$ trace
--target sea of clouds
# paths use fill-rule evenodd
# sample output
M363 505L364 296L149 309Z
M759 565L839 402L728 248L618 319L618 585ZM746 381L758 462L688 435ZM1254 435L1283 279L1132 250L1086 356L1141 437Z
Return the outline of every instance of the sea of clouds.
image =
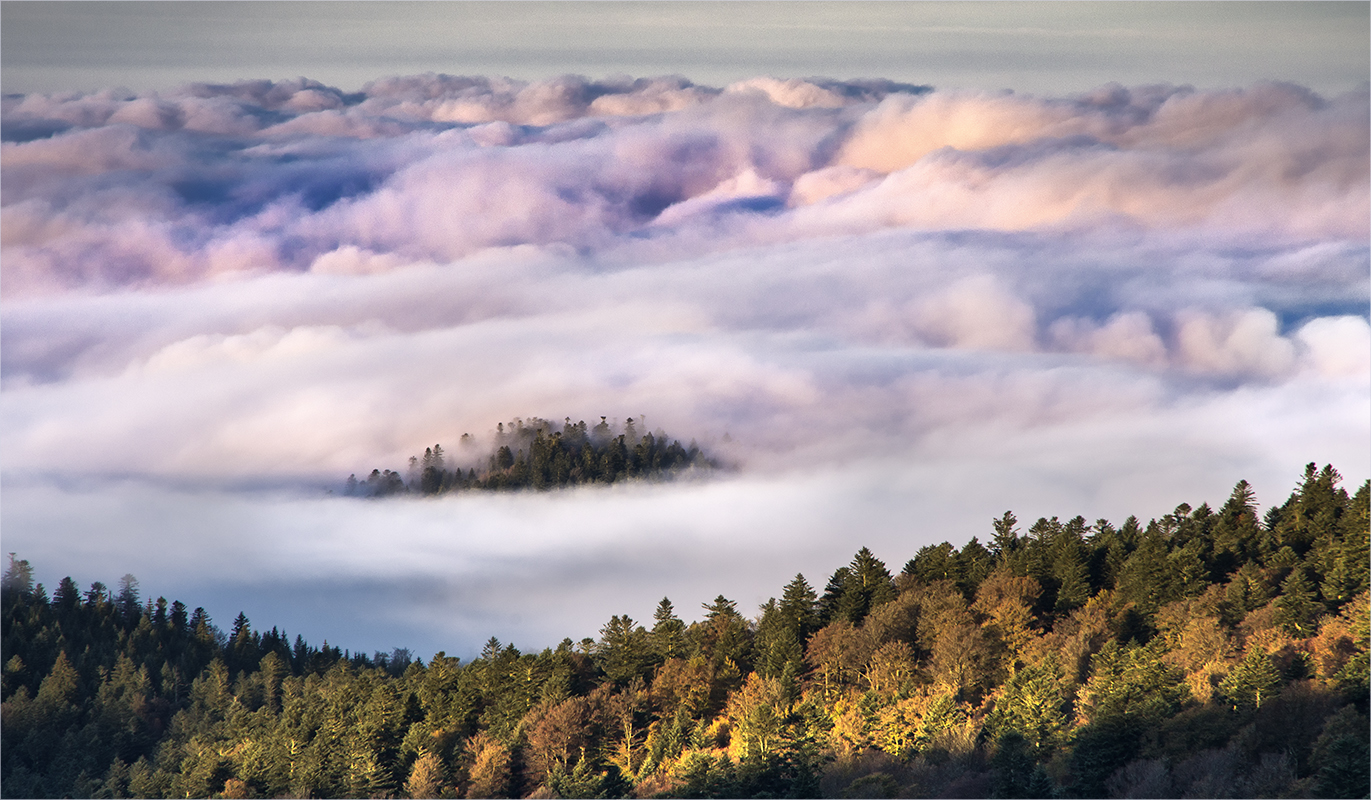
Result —
M615 612L645 619L664 593L689 617L721 591L750 612L800 570L815 584L866 544L896 570L924 544L988 536L991 516L1157 517L1180 503L1221 502L1238 479L1251 480L1265 506L1284 500L1308 460L1335 464L1353 486L1371 474L1371 292L1368 91L1325 98L1296 85L1264 84L1223 91L1110 86L1069 98L947 91L884 81L755 79L716 89L680 78L518 81L432 74L379 80L352 94L308 80L185 86L175 92L5 95L1 112L0 446L4 548L34 562L41 580L113 581L131 571L149 592L204 605L222 623L243 608L255 623L362 650L398 647L471 655L490 634L530 649L590 635ZM716 452L737 468L713 480L550 493L365 501L327 495L350 473L402 467L426 446L528 416L635 419Z

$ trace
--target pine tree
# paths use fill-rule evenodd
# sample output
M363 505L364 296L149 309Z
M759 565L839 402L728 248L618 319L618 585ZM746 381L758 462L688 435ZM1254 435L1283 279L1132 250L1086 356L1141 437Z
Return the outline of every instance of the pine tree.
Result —
M12 594L23 596L30 594L33 590L33 572L32 568L27 560L17 559L12 551L9 555L9 565L3 577L3 581L0 586L7 595Z
M1017 518L1010 511L1006 511L1002 517L992 522L994 533L990 553L1002 562L1009 558L1017 548L1019 544L1017 525Z
M1085 545L1076 529L1071 528L1058 537L1053 545L1054 554L1052 568L1052 574L1057 586L1057 592L1054 610L1057 614L1065 614L1084 605L1090 595L1089 572L1085 557Z
M821 626L840 618L839 607L841 599L850 579L850 569L846 566L838 568L830 577L826 585L822 596L819 600L819 617Z
M1136 604L1144 615L1152 615L1162 605L1173 600L1174 586L1166 543L1158 526L1150 523L1145 532L1141 534L1137 547L1125 563L1119 579L1119 590L1125 599Z
M744 669L750 664L751 644L747 623L738 612L733 601L719 594L712 603L701 605L707 613L702 625L701 651L718 667L729 661L738 669Z
M1307 638L1316 632L1319 606L1314 597L1312 584L1308 579L1305 568L1296 566L1282 584L1281 595L1274 601L1277 609L1276 620L1287 633L1298 638Z
M1062 742L1070 726L1066 711L1067 706L1060 689L1061 674L1055 654L1049 653L1045 660L1022 668L1009 680L986 723L988 733L997 737L1013 732L1021 736L1033 751L1050 751Z
M670 600L664 596L654 613L654 624L651 634L652 649L658 659L663 660L680 657L685 654L685 625L674 613L674 609Z
M819 627L818 601L815 593L802 574L798 574L785 586L779 606L779 610L788 624L793 627L799 640L804 641Z
M1140 720L1158 720L1177 712L1188 695L1188 689L1183 674L1162 659L1166 644L1161 637L1156 637L1146 645L1120 645L1119 639L1111 639L1090 659L1090 677L1080 696L1079 705L1084 717L1092 721L1118 716L1126 716Z
M1010 732L998 737L995 754L991 761L992 798L1048 798L1052 796L1052 784L1042 767L1036 763L1029 751L1028 743L1018 732Z
M1221 578L1230 573L1241 564L1261 555L1260 527L1254 490L1246 480L1240 480L1219 512L1213 528L1213 574L1215 578Z
M1349 504L1348 511L1340 519L1342 535L1339 555L1344 562L1347 573L1345 587L1354 596L1371 588L1371 506L1371 481L1365 481L1359 488Z
M837 603L837 614L857 625L877 606L894 599L896 594L890 574L884 563L875 557L866 547L862 547L855 555L847 571Z
M601 638L596 647L595 654L596 660L608 679L621 686L626 685L635 678L643 676L650 667L652 660L651 644L648 633L627 615L616 615L600 629Z
M1255 645L1249 648L1244 658L1229 674L1220 685L1220 691L1234 707L1259 707L1280 691L1280 675L1265 649Z

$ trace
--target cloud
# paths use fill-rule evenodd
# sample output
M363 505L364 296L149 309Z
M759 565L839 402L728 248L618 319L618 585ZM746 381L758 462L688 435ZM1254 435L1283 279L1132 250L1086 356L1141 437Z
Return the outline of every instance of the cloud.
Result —
M1035 321L1032 307L1010 294L991 277L979 276L961 280L921 302L914 314L914 326L935 344L963 348L1005 350L1034 350Z
M1105 358L1124 360L1148 366L1160 366L1166 363L1167 350L1165 344L1155 331L1153 323L1147 314L1137 311L1115 313L1105 323L1097 325L1092 320L1067 317L1059 318L1050 327L1051 336L1058 347L1065 350L1087 353Z
M1184 309L1177 316L1177 338L1180 362L1188 368L1222 374L1252 374L1264 376L1278 376L1292 369L1295 359L1295 349L1292 343L1278 334L1278 321L1273 313L1265 309L1253 309L1217 316Z
M1303 351L1303 361L1308 368L1321 375L1336 377L1363 377L1371 373L1371 327L1364 318L1353 316L1315 318L1307 322L1296 331L1294 337Z
M6 237L5 256L20 265L3 289L10 296L102 281L111 286L198 280L230 270L299 270L343 246L402 255L402 261L457 259L491 247L561 244L605 257L658 258L664 253L719 251L742 245L896 229L1081 230L1110 225L1271 240L1366 239L1368 214L1366 92L1325 99L1297 87L1272 83L1243 90L1200 92L1181 87L1109 88L1072 98L937 92L888 82L755 79L717 91L679 78L589 80L572 75L532 82L432 74L378 81L351 95L309 80L190 86L161 94L30 95L5 101L4 128L50 134L3 144L6 228L81 228L55 242ZM143 242L105 227L123 208L137 209ZM728 182L756 178L750 194Z
M9 96L3 100L0 421L6 544L40 566L96 580L128 554L155 554L112 570L215 598L222 620L251 592L259 625L282 607L306 609L285 622L313 640L470 651L491 634L538 646L593 632L613 612L646 616L665 590L684 608L732 591L751 608L803 569L814 584L866 543L896 568L922 544L980 535L999 512L1118 518L1220 499L1243 477L1276 503L1307 461L1333 462L1352 483L1368 475L1371 351L1366 91L1328 99L1280 83L1227 91L1113 86L1067 98L937 92L888 82L760 78L716 90L681 78L532 80L424 75L377 81L352 94L308 80L191 85L172 92ZM559 420L633 417L716 452L737 468L711 481L565 493L362 504L322 495L352 473L403 466L425 447L533 415ZM313 634L310 592L355 591L357 619ZM299 574L272 582L283 563Z

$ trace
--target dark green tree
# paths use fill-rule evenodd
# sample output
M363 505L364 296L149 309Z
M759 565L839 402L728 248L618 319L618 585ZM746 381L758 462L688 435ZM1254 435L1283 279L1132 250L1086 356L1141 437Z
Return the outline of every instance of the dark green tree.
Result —
M652 640L648 633L627 615L616 615L600 629L601 637L595 648L595 660L608 679L621 686L626 685L635 678L644 677L653 664Z
M800 640L804 641L820 627L818 598L814 591L802 574L798 574L785 586L779 606L779 610L789 625L793 626Z
M1027 741L1016 731L1010 731L1001 735L996 742L995 753L991 761L992 798L1050 798L1054 796L1052 783L1042 766L1036 762Z
M1091 586L1085 546L1082 536L1085 521L1078 516L1056 537L1052 545L1052 577L1057 589L1054 611L1058 614L1065 614L1084 605L1089 598Z
M884 563L878 559L867 548L862 547L855 555L842 582L841 593L837 600L836 615L858 625L876 607L895 598L896 593L892 579Z
M663 660L680 657L685 654L686 644L685 634L686 628L684 624L674 613L674 609L670 600L664 596L654 613L654 624L651 634L651 643L653 651L659 660Z
M1318 615L1322 608L1315 599L1313 588L1303 567L1297 566L1290 573L1282 584L1280 596L1275 601L1277 612L1276 618L1278 622L1287 633L1298 638L1307 638L1316 632Z
M1009 558L1017 548L1019 544L1017 525L1017 519L1013 513L1006 511L1002 517L992 522L994 533L991 546L988 551L998 560L1002 562Z

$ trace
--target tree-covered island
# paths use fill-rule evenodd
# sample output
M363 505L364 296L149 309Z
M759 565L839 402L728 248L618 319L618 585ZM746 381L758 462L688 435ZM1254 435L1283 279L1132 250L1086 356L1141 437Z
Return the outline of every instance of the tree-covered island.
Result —
M432 495L463 490L550 489L587 484L609 484L630 480L666 480L685 472L713 470L721 464L705 455L693 440L687 447L660 431L641 431L642 423L629 416L621 430L603 418L591 428L583 420L573 424L569 416L560 427L547 420L534 417L496 424L491 452L483 458L473 452L477 446L471 434L462 434L455 457L438 444L427 448L422 456L411 456L406 474L388 469L374 469L364 480L350 474L343 491L348 496L381 497L406 493Z

